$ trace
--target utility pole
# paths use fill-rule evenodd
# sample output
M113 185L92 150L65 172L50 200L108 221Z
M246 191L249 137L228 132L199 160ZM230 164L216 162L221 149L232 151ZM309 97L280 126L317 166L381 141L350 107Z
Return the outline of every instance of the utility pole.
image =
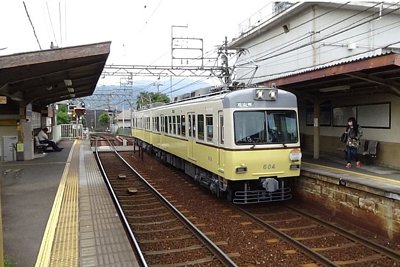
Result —
M229 66L229 58L233 53L228 50L228 44L227 37L225 37L225 40L223 44L220 48L218 52L218 54L221 59L221 80L222 80L225 87L229 86L232 82L232 78L231 76L233 72L233 71Z

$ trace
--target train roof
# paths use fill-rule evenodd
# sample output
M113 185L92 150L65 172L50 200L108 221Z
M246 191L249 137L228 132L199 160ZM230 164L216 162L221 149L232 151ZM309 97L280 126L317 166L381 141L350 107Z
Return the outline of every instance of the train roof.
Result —
M190 105L196 103L207 102L221 100L224 108L232 108L237 107L237 103L246 103L255 102L254 107L261 106L265 107L265 101L255 101L255 89L268 90L273 90L277 92L276 96L279 101L275 101L275 99L259 99L262 100L267 100L271 107L297 107L297 98L293 93L279 89L275 88L259 87L247 87L247 88L235 90L228 90L212 91L207 94L199 94L189 98L182 99L178 101L166 104L162 103L154 103L147 106L147 110L163 108L167 108ZM207 92L208 88L206 88L201 90L203 92Z

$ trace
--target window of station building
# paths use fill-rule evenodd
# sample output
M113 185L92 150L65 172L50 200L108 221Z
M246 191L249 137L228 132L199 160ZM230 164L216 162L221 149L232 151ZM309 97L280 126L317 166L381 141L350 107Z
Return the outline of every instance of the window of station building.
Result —
M185 115L181 115L181 135L185 137L186 135L186 126L185 119Z
M206 125L207 133L206 131L207 137L207 141L212 142L213 138L213 115L206 115Z
M355 117L359 125L364 128L391 129L391 103L387 102L383 103L375 103L367 104L352 106L341 106L333 108L333 126L341 127L345 127L347 124L347 119L350 117Z
M319 109L319 125L322 126L331 126L332 122L332 106L331 101L324 101L326 102L321 103ZM315 118L314 111L314 104L310 101L306 101L306 125L309 126L313 126L314 124L314 116Z
M198 114L197 118L197 122L198 138L200 140L204 140L204 115L202 114Z
M182 118L178 115L177 117L176 115L177 127L177 135L181 135L181 125L180 118Z

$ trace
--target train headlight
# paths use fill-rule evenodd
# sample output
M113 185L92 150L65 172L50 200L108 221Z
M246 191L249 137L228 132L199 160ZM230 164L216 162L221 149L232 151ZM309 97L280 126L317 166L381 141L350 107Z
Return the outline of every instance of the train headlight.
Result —
M246 173L247 171L247 167L243 165L242 165L238 167L236 167L236 173L239 174Z
M265 89L255 89L254 94L254 99L257 101L273 101L277 100L278 96L278 90L276 89L267 89L263 88Z
M256 99L261 100L263 99L264 92L261 88L260 90L256 90L256 94L255 92L256 96Z
M271 100L276 100L277 98L278 91L276 90L270 90L269 92L269 96Z
M300 149L294 149L290 151L289 156L290 160L294 162L295 161L300 161L302 157L302 154Z

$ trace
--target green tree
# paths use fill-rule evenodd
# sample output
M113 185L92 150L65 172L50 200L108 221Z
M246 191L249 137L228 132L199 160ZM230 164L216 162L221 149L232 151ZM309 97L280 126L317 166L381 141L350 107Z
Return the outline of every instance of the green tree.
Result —
M70 122L70 118L68 114L68 109L67 105L63 104L62 104L58 106L58 110L56 115L57 117L57 124L69 124Z
M137 105L137 109L139 109L144 106L148 104L159 102L164 103L169 103L170 101L169 97L165 94L159 92L153 93L155 92L151 92L143 91L145 92L140 92L140 93L137 97L137 102L136 100Z
M99 121L102 126L108 126L110 122L110 118L108 113L104 112L99 116Z

